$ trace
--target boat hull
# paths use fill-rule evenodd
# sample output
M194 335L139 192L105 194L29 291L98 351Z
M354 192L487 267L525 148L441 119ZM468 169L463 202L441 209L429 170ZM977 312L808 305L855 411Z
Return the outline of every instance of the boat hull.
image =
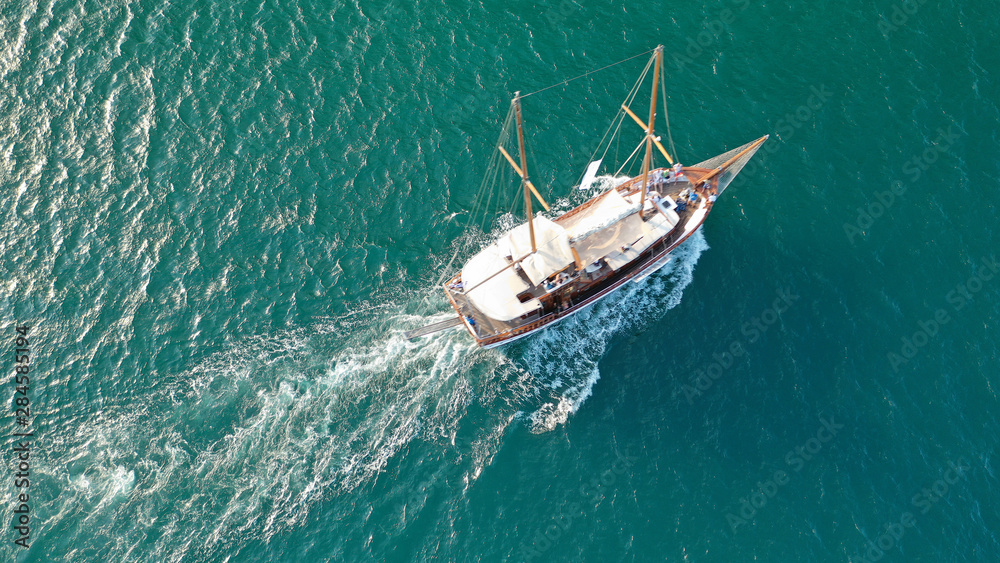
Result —
M575 306L572 307L548 323L513 337L488 344L479 343L483 349L490 349L508 344L534 334L551 327L561 321L568 318L585 309L595 304L602 299L612 294L619 289L629 281L642 281L647 277L666 265L667 261L654 268L642 275L642 279L638 279L638 276L624 280ZM669 257L672 251L672 249L664 253L664 257ZM470 335L477 338L469 326L465 327L470 330Z

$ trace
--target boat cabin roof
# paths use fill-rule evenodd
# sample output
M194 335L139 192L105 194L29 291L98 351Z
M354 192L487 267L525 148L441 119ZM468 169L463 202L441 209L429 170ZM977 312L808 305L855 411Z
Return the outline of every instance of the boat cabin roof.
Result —
M540 215L535 217L534 223L537 252L531 252L527 223L518 226L474 256L462 270L462 280L468 302L487 316L498 321L509 321L537 311L543 306L538 299L529 295L532 289L541 286L552 276L574 265L573 249L577 252L583 266L603 260L613 269L617 270L634 260L657 240L668 234L677 225L678 217L669 198L659 202L658 195L652 192L645 202L648 210L658 206L660 212L652 214L645 222L637 216L639 195L635 193L624 196L614 189L597 198L589 205L575 214L552 221Z

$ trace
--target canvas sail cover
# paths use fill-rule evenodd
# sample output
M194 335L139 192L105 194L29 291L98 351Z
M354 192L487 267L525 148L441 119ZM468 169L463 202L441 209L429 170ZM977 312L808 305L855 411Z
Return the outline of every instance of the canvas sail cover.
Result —
M472 305L491 318L503 321L508 321L538 309L541 305L536 298L522 303L516 296L530 287L513 268L509 267L510 263L506 258L510 253L509 245L505 237L484 249L470 260L465 266L462 272L462 279L468 298Z
M518 226L471 258L462 270L462 279L469 301L487 316L502 321L508 321L539 309L542 305L536 298L523 302L516 296L530 288L514 267L510 267L511 261L524 257L518 264L533 285L537 285L554 273L560 271L574 261L565 230L559 225L540 215L535 217L534 224L537 251L532 253L528 223Z
M718 193L721 194L735 178L747 163L759 149L759 146L753 150L748 152L730 165L722 172L718 176ZM706 168L711 170L717 168L756 142L751 140L751 142L697 164L694 167Z
M553 274L565 268L574 261L566 231L559 225L541 215L534 217L534 226L537 252L532 253L528 223L519 226L514 229L505 237L509 244L515 258L528 255L520 264L524 272L534 285L537 285Z
M631 203L621 196L616 189L612 189L601 197L598 201L583 213L587 214L574 224L569 234L569 243L574 244L601 230L613 225L632 214L638 213L639 207L638 201Z
M462 280L466 289L471 290L483 284L492 276L509 265L506 256L510 255L511 251L506 243L506 239L502 239L483 249L466 263L462 271Z

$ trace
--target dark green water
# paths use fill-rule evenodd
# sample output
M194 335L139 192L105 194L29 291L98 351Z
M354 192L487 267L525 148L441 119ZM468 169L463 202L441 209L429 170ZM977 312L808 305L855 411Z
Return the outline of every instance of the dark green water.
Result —
M32 430L29 489L15 487L18 438L5 439L0 508L4 561L996 561L1000 550L1000 484L997 480L1000 277L995 219L1000 195L1000 36L990 2L706 3L538 3L80 2L0 3L0 174L2 267L3 435ZM477 350L461 331L407 343L401 332L446 317L449 309L433 284L457 247L469 253L498 233L462 234L513 90L531 92L650 49L664 43L671 130L681 161L691 164L770 132L772 137L668 269L551 330L498 350ZM552 202L566 196L646 59L642 58L524 100L533 178ZM17 425L15 375L16 325L30 324L30 425ZM30 492L30 549L15 546L16 493ZM627 153L641 135L626 124Z

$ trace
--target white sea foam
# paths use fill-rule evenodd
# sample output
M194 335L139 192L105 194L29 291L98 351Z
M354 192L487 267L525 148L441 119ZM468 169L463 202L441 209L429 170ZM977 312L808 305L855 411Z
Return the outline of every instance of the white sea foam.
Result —
M678 250L673 263L641 284L630 284L587 311L512 346L493 350L478 349L463 330L446 331L412 342L403 339L403 331L451 317L452 313L436 290L405 303L363 307L353 313L275 335L251 339L213 357L149 394L143 408L108 415L102 431L82 429L64 454L65 475L57 476L71 484L59 517L71 517L82 503L92 515L117 521L121 550L140 542L154 522L160 531L154 550L159 560L172 561L224 552L247 536L268 539L301 524L319 500L350 492L377 479L397 454L418 438L456 452L468 487L491 462L511 425L524 419L534 432L550 431L583 405L600 375L598 365L613 335L676 306L705 243L700 232ZM456 447L459 424L468 420L472 404L478 405L473 434ZM161 502L166 492L188 498L165 510ZM407 516L418 513L423 503L404 500Z
M302 522L318 499L348 491L375 478L401 449L419 436L431 442L454 443L458 424L475 396L470 377L488 376L495 366L506 361L501 354L478 350L465 333L455 330L413 342L403 339L402 330L449 317L448 313L393 312L390 307L377 307L272 337L252 339L212 358L148 397L151 413L128 412L110 416L103 430L83 429L64 455L69 467L59 477L71 484L62 515L69 516L82 501L89 506L88 514L109 516L119 523L156 521L164 491L187 491L188 501L175 504L156 546L159 560L178 560L196 555L191 549L219 550L247 534L269 538ZM498 440L488 442L474 458L485 464L498 448ZM126 535L123 545L139 541L143 525L115 532ZM142 468L129 468L123 458L141 450ZM445 305L441 299L425 306L441 311Z
M623 329L633 329L650 319L657 318L680 302L683 290L692 281L694 267L701 254L708 246L700 229L673 253L674 259L655 274L638 284L628 284L588 309L545 331L529 341L522 360L531 374L536 378L540 395L547 398L544 403L528 415L533 432L548 432L566 421L590 395L594 385L600 377L599 364L612 337Z

